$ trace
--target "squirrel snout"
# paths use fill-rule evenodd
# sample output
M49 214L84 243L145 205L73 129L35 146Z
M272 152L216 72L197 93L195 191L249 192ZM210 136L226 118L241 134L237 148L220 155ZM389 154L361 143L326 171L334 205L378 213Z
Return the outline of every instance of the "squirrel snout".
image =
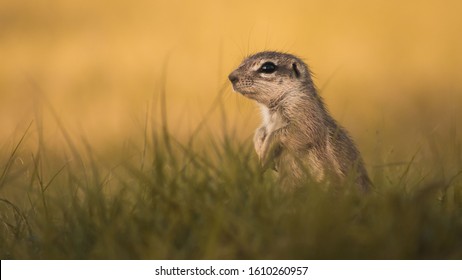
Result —
M237 82L239 80L237 74L235 72L231 72L233 73L229 74L228 78L233 84Z

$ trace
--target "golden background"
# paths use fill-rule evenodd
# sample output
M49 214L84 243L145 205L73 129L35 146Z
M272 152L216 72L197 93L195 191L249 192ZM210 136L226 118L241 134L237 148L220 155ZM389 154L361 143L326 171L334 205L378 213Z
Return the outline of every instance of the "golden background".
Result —
M62 124L74 136L84 135L95 146L142 135L146 114L152 116L154 123L158 122L159 95L164 91L170 130L179 138L187 138L203 118L208 118L206 131L213 131L221 125L219 109L207 114L222 88L222 103L228 122L241 138L249 138L260 120L256 105L231 90L226 77L246 55L263 50L277 50L293 53L303 58L315 74L315 81L333 116L352 133L369 163L377 147L386 152L400 151L400 157L408 159L422 147L443 150L449 141L457 142L459 138L462 83L462 2L457 0L433 1L271 1L62 1L2 0L0 6L0 145L13 145L32 120L34 131L42 130L46 141L52 142L61 137L50 111L54 111Z

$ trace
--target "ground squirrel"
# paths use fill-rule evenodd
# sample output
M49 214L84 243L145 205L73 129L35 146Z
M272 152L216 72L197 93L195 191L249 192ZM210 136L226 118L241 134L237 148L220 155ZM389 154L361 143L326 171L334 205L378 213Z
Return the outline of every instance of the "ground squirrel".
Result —
M371 184L359 152L346 130L333 119L326 108L314 85L309 68L303 61L294 55L277 52L265 51L247 57L229 76L233 89L248 98L255 100L260 104L264 123L256 130L254 137L254 145L260 161L264 168L272 167L290 180L303 178L307 172L315 181L321 181L327 178L336 178L342 181L347 177L352 178L362 191L367 191Z

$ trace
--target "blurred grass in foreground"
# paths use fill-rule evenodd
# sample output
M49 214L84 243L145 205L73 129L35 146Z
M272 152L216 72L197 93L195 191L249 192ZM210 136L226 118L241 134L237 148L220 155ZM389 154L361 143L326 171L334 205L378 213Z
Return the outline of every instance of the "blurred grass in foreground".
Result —
M193 135L188 143L180 143L170 134L165 119L167 112L163 111L160 125L150 127L148 113L146 119L146 128L139 144L127 143L122 150L102 154L93 150L86 138L71 137L64 125L59 124L67 147L49 146L35 122L9 147L3 145L0 164L0 258L7 259L299 259L462 259L462 177L460 172L435 179L431 176L422 176L416 169L412 158L407 164L370 170L376 186L373 194L363 197L352 191L353 186L345 186L345 191L332 192L328 187L307 182L294 193L281 193L271 173L261 175L250 140L241 140L233 128L226 128L224 117L221 136L207 137L200 141ZM38 128L36 149L25 148L25 142L34 141L34 127ZM462 170L460 166L452 166L456 170Z

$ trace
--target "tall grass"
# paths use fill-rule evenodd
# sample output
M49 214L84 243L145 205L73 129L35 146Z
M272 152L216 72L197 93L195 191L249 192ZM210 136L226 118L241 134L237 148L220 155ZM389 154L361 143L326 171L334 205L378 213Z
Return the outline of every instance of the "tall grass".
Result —
M453 259L462 258L462 186L461 173L455 173L446 180L427 179L414 170L413 160L399 167L371 169L375 186L373 193L365 196L353 191L354 187L346 185L334 190L321 184L306 182L293 192L283 192L271 172L262 174L250 140L242 140L233 129L224 129L220 136L202 137L206 140L196 141L197 130L189 142L183 143L174 138L166 124L167 111L161 111L161 121L156 125L151 123L147 114L144 131L137 144L128 144L116 151L101 153L95 151L85 138L71 137L63 124L58 123L68 148L59 148L49 145L42 135L41 126L32 123L10 146L3 145L0 163L0 258L5 259ZM34 140L32 126L37 128L40 140ZM25 141L37 141L35 147L24 145Z

